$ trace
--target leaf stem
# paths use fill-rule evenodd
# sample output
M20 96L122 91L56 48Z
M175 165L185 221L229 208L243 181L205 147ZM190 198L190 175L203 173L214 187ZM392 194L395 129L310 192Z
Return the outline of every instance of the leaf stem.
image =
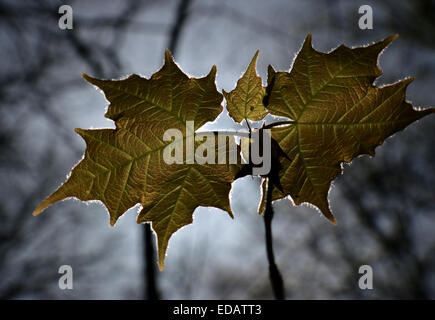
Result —
M251 131L251 126L250 126L248 118L245 118L246 123L250 133L252 130Z
M240 131L234 131L220 130L216 130L214 131L207 131L195 132L196 135L196 133L201 134L222 134L236 136L244 137L248 137L250 136L250 132Z
M248 119L246 119L247 127L248 125L249 132L237 131L216 130L212 131L207 131L197 132L206 134L207 133L219 134L224 134L237 136L241 136L248 137L251 131L251 127L249 124ZM278 126L288 124L296 124L296 122L292 120L287 120L289 121L281 121L273 123L271 123L263 127L262 129L269 129Z
M267 258L269 263L269 275L272 287L274 293L275 299L280 300L284 300L284 283L280 272L275 262L273 247L272 226L272 221L274 213L272 205L272 199L273 185L270 181L270 179L267 179L267 187L266 206L264 216L265 233L266 247Z
M291 124L296 124L296 122L292 120L287 120L289 121L281 121L273 123L271 123L263 127L263 129L269 129L280 125Z

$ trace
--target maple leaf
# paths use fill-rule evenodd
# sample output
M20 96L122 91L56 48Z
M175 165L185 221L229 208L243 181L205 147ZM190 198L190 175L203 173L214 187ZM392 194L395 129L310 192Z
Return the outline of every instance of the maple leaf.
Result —
M289 72L275 72L270 66L266 101L268 110L273 114L290 118L289 126L272 128L272 136L288 156L280 158L282 166L279 175L284 192L274 189L273 199L277 199L290 195L296 205L306 202L316 205L331 222L335 223L327 198L332 180L342 172L341 163L350 161L361 154L375 155L375 147L383 143L386 138L424 116L435 112L434 108L415 110L411 104L405 101L406 88L413 79L409 78L383 87L375 87L372 82L383 73L377 66L378 54L398 36L394 35L367 47L349 48L343 45L327 54L314 50L311 44L311 35L308 35Z
M258 55L258 51L257 51L251 61L246 71L238 81L235 89L229 93L222 91L227 102L227 108L231 117L235 118L235 121L240 122L245 119L256 120L260 120L266 116L267 112L263 104L263 98L265 97L266 91L262 84L261 78L257 76L256 69L256 63Z
M100 80L84 74L84 78L101 89L110 103L105 116L115 121L116 129L83 130L76 129L77 133L83 137L87 146L84 158L74 167L68 180L37 207L34 216L55 202L71 197L75 197L83 201L90 200L100 200L108 209L110 216L110 224L114 225L117 220L125 211L139 203L143 208L137 218L138 223L151 221L153 230L157 233L159 265L163 270L165 254L170 236L180 228L192 222L193 211L199 206L212 206L225 210L232 216L229 199L231 184L238 169L237 165L217 164L168 164L163 161L163 149L172 142L162 140L166 129L179 129L183 134L182 144L189 138L186 133L186 121L194 121L194 131L209 121L213 121L221 111L222 96L216 89L215 80L216 70L215 66L206 77L200 79L188 78L177 66L167 50L163 67L148 80L134 74L123 80Z

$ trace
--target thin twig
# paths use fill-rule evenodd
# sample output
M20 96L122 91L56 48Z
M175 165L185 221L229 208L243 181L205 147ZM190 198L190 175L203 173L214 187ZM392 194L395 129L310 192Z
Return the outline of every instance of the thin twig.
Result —
M145 251L144 253L145 255L145 260L144 269L146 281L145 290L145 295L146 299L151 300L160 300L160 295L157 286L156 272L155 263L155 243L152 232L150 224L146 223L144 226L144 240L143 238Z
M266 249L267 257L269 264L269 275L272 287L274 293L275 299L280 300L284 300L284 283L280 272L275 262L273 247L272 228L272 221L274 213L272 205L272 199L273 185L270 181L270 179L267 179L267 189L266 206L264 216L265 231Z

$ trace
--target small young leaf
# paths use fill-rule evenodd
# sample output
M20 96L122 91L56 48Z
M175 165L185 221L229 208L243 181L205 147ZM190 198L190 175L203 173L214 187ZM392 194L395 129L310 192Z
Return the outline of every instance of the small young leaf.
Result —
M263 99L265 95L265 89L262 85L261 78L257 76L256 69L256 63L258 55L258 51L257 51L251 61L246 71L240 79L238 80L236 88L229 93L222 91L227 102L227 108L231 117L235 119L235 121L240 122L245 119L255 120L260 120L266 116L267 112L264 107L263 103Z

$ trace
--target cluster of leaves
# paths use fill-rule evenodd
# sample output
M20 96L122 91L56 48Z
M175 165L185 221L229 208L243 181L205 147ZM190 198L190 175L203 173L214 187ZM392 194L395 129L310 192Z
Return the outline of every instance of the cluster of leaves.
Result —
M163 150L171 142L163 140L164 131L171 128L180 129L186 141L186 121L193 120L196 130L209 121L213 121L222 110L222 95L217 91L215 83L216 66L203 78L188 78L175 63L167 50L163 67L149 79L134 75L122 80L100 80L84 74L85 79L101 89L110 103L105 116L115 121L116 129L75 130L84 139L87 146L84 157L73 169L67 181L37 207L35 215L55 202L71 197L83 200L100 200L109 209L111 226L127 210L140 202L142 208L137 219L138 223L151 222L158 239L159 265L163 269L165 254L170 236L180 228L192 222L193 211L199 206L212 206L225 210L232 216L229 197L231 183L247 168L237 164L166 164L163 160ZM230 116L237 122L261 120L268 114L285 117L290 120L269 125L274 144L280 152L273 152L271 179L278 187L273 189L273 200L290 196L297 205L306 202L316 206L331 222L335 223L327 198L332 180L340 174L342 162L349 162L358 155L367 154L374 156L376 147L391 135L426 115L435 113L435 109L415 110L411 104L405 101L406 88L413 79L409 78L383 87L375 87L372 82L382 74L377 65L378 55L397 36L393 36L367 47L349 48L342 45L327 54L314 50L308 35L289 72L277 72L269 65L267 87L256 73L257 52L233 91L223 93Z

